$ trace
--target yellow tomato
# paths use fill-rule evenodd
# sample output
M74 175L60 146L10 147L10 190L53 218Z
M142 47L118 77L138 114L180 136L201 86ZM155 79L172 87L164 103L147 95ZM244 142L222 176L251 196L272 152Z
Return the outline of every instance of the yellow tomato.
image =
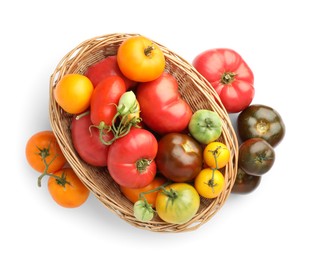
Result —
M159 46L147 38L140 36L133 36L123 41L119 47L117 55L117 60L119 67L121 71L125 76L131 80L138 82L146 82L154 80L160 76L164 72L165 64L165 58L163 53Z
M93 91L94 88L92 82L86 76L79 74L67 74L61 78L61 79L57 84L54 90L54 96L56 101L62 108L62 109L71 114L76 114L81 113L88 109Z
M218 170L217 169L205 168L196 176L194 183L195 188L199 194L200 195L205 198L209 198L210 199L218 197L223 190L225 185L225 180L223 174Z
M205 148L203 154L204 161L207 165L208 166L217 169L223 168L229 161L230 159L230 151L226 145L220 142L210 142Z

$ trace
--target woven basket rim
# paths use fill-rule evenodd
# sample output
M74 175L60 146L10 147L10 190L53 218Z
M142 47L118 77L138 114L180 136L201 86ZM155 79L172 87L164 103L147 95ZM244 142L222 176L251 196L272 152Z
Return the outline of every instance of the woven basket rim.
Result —
M206 101L208 106L218 113L223 122L223 127L222 138L225 143L231 150L231 159L224 169L226 183L226 187L219 197L203 204L205 204L192 220L182 225L170 224L157 219L148 223L141 222L135 219L132 211L123 208L124 200L123 195L116 194L116 184L110 184L112 194L108 194L97 184L101 178L99 174L108 174L104 169L88 167L79 157L73 147L71 142L69 125L72 116L64 112L56 102L53 96L53 91L58 81L63 75L73 73L84 73L87 67L103 57L110 55L115 54L119 44L129 37L136 36L142 34L128 33L115 33L97 36L84 41L79 44L65 55L57 65L50 78L50 85L49 116L51 127L68 162L80 179L101 202L106 207L125 221L136 227L157 232L181 232L194 230L198 228L208 221L216 214L226 201L234 184L237 172L238 152L238 143L235 131L228 114L215 90L211 87L209 82L201 75L197 71L191 64L174 52L157 42L152 40L155 43L160 47L164 54L167 62L166 66L174 72L177 71L175 76L186 77L189 85L196 90L197 95ZM91 175L98 178L92 180ZM97 60L91 59L91 56L96 58ZM188 90L185 87L185 94ZM192 102L188 98L187 102Z

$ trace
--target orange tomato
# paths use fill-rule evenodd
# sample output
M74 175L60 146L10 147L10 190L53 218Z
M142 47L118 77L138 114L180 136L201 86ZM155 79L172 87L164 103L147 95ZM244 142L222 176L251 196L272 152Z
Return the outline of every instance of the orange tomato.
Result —
M146 82L154 80L160 76L164 72L165 66L165 57L162 51L159 46L147 38L143 36L133 36L123 41L118 50L117 56L117 60L119 67L121 71L125 76L131 80L138 82Z
M200 195L205 198L216 198L223 191L225 184L225 180L223 175L219 170L208 168L204 168L196 177L194 183L195 188L199 194Z
M63 154L59 146L56 138L52 131L41 131L31 136L27 142L25 152L26 158L30 166L35 170L41 173L45 172L45 169L47 173L51 173L56 171L62 168L66 162L66 159ZM46 170L46 163L48 167Z
M57 103L61 106L63 110L71 114L76 114L81 113L88 109L94 88L92 83L89 78L83 75L79 74L67 74L61 78L54 89L54 97Z
M226 145L220 142L210 142L205 148L203 154L204 162L210 167L217 169L223 168L229 161L230 159L230 151Z
M144 192L152 190L164 184L165 184L166 180L165 178L156 176L154 179L150 184L143 188L135 189L128 188L121 186L120 185L120 189L124 196L133 203L134 203L140 199L139 196L141 192ZM145 195L145 199L146 199L148 203L152 205L152 207L155 207L156 198L157 198L158 191L154 192L153 192L146 194Z
M54 173L54 174L60 178L56 178L51 176L48 181L48 189L51 195L55 202L61 206L68 208L73 208L81 206L87 199L89 195L89 191L87 187L82 183L75 173L72 168L64 168Z

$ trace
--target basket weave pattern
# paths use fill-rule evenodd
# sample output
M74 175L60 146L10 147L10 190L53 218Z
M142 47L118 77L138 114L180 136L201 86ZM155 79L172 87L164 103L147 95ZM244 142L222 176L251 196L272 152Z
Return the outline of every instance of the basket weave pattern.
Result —
M222 134L219 140L227 145L231 152L231 159L223 170L226 184L224 190L217 198L212 200L201 198L201 204L198 212L193 219L182 225L173 224L167 223L156 217L150 222L146 223L139 221L134 217L132 203L125 198L121 193L118 186L112 179L105 168L92 167L81 160L77 154L72 144L70 127L73 116L63 111L55 101L53 95L53 90L58 82L65 74L76 73L84 74L89 66L97 62L110 55L116 55L119 45L127 38L138 34L109 34L84 41L75 48L65 55L57 66L50 79L50 100L49 111L51 127L56 136L62 151L71 167L73 168L80 179L101 202L110 210L129 223L137 227L158 232L178 232L194 230L209 220L223 205L227 199L230 193L236 177L237 169L238 144L236 136L228 115L221 103L217 94L203 77L186 61L176 54L160 44L156 43L162 50L166 59L166 65L165 70L173 75L177 80L179 84L179 90L182 96L188 103L194 112L199 109L209 109L217 112L223 121L223 129Z

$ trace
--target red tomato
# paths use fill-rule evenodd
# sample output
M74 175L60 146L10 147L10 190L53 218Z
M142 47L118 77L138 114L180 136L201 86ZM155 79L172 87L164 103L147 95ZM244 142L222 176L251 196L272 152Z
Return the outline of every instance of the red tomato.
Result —
M91 100L91 106L90 110L91 120L94 125L99 126L102 121L107 125L112 125L112 121L117 112L117 109L115 105L117 105L119 100L122 95L126 90L125 84L123 80L118 76L111 76L102 80L95 88L92 95Z
M76 151L77 151L80 157L87 163L94 166L107 166L107 159L109 146L105 145L101 142L98 129L94 127L89 127L93 125L90 119L90 114L85 115L80 117L81 118L74 117L71 124L71 128L72 142ZM113 137L112 131L107 133L108 134L103 135L104 141L110 141Z
M194 59L193 64L200 74L201 74L207 79L217 92L225 108L230 113L236 113L241 111L249 105L253 99L255 91L253 86L254 82L254 78L253 73L247 64L238 53L233 50L221 48L219 49L214 49L208 50L200 54Z
M132 128L128 134L121 138L116 140L109 148L108 161L107 163L109 172L114 181L120 185L129 188L141 188L146 186L152 182L155 176L156 172L155 156L157 155L158 144L156 139L152 133L144 129L136 128Z
M105 78L109 76L119 76L123 79L125 83L126 89L130 89L136 85L136 82L133 81L125 77L118 66L117 59L116 55L112 56L109 56L105 58L100 61L89 66L85 74L91 81L92 82L94 87L96 87L99 82Z
M170 74L165 72L157 79L153 81L142 83L137 87L137 99L140 105L141 111L141 116L145 124L154 131L160 134L163 134L173 132L180 132L186 129L190 120L192 113L190 106L182 99L178 89L178 81Z

